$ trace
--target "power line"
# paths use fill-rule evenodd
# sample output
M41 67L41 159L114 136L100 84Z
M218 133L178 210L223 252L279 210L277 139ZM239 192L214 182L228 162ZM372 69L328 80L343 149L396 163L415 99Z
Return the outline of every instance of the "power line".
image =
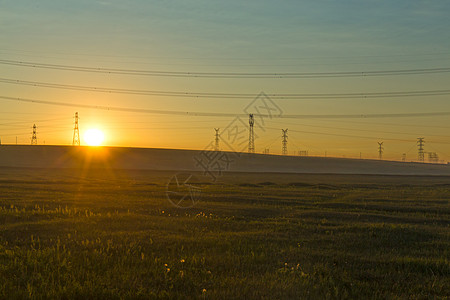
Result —
M398 53L392 54L360 55L342 56L344 55L336 56L305 56L301 57L297 56L293 57L271 57L270 60L291 60L332 59L361 58L367 59L368 58L414 57L421 56L436 56L443 55L447 56L450 52L422 52L418 53ZM71 56L100 57L123 58L130 58L155 59L188 60L196 60L200 57L190 56L192 57L179 57L161 56L123 55L99 54L74 52L60 51L53 51L49 54L61 55L64 57ZM49 50L41 51L33 49L33 50L6 48L0 48L0 51L3 51L15 53L27 53L34 54L38 53L40 57L43 54L48 54ZM220 60L258 60L260 59L253 56L247 57L239 57L209 56L201 58Z
M269 142L265 147L263 147L264 150L268 150L270 147L271 146L276 142L279 141L279 136L277 135L274 139ZM269 154L267 153L269 152L265 153L265 154Z
M0 123L0 126L14 126L22 124L27 124L30 122L28 121L13 121L15 122ZM56 123L60 123L58 122L54 122L57 121L67 120L69 118L52 118L54 119L49 119L35 120L38 121L41 123L52 122L52 124ZM15 119L13 120L18 120L16 119ZM3 117L2 119L4 120ZM11 120L10 118L9 120Z
M33 99L29 99L16 97L0 96L0 99L11 101L15 101L39 104L70 107L94 109L112 111L118 111L136 113L141 113L185 116L208 117L248 117L248 115L243 113L236 114L234 113L227 113L180 111L160 110L120 107L71 103ZM276 115L254 114L254 116L289 119L335 119L372 118L390 118L417 117L446 116L450 115L450 111L441 112L415 113L397 113L375 114L344 114L340 115L336 114L322 115L304 114L306 115L297 115L293 114L289 115Z
M388 138L361 136L356 135L338 134L331 133L317 132L307 131L293 130L289 130L292 132L304 133L309 134L325 135L332 136L348 137L353 138L369 139L374 140L376 139L381 140L387 140L403 142L414 142L414 140L400 139L392 138ZM279 128L265 127L265 129L274 130L279 130ZM439 142L433 141L434 143L445 144L450 144L450 143L446 142Z
M14 133L6 134L2 134L2 136L20 136L29 135L29 132L22 132L18 133ZM55 130L45 131L45 134L50 133L59 132L68 131L71 129L69 128L65 129L59 129Z
M271 123L282 124L299 125L309 127L321 128L339 130L355 131L359 131L377 133L395 134L402 135L416 135L415 133L405 132L384 131L380 130L372 130L356 128L349 128L332 126L328 126L312 125L296 123L290 123L273 121ZM444 135L438 135L426 134L429 136L437 137L442 138L442 137L446 138L450 138L450 136Z
M206 98L229 99L255 99L254 93L224 93L202 92L168 91L150 90L128 89L109 88L105 87L89 86L74 85L20 80L4 78L0 78L0 83L23 85L70 90L108 93L129 94L137 95L158 96L180 97L187 98ZM281 100L334 99L358 99L381 98L417 97L424 96L435 96L450 95L450 90L430 90L408 91L375 92L359 93L286 93L268 94L266 95L275 100Z
M420 127L433 128L446 129L450 129L450 127L448 126L440 126L434 125L422 124L414 123L416 124L404 123L399 124L397 123L393 123L379 122L373 123L369 122L351 121L343 121L343 123L348 123L361 124L368 125L387 126L398 126L411 128L412 127ZM333 120L332 122L337 122Z
M449 155L446 153L440 151L436 149L428 143L427 146L428 147L432 148L432 149L443 156L447 157L445 158L450 158L450 155Z
M36 68L81 72L102 73L110 74L131 75L169 77L187 77L210 78L319 78L342 77L358 77L381 76L415 75L424 74L445 73L450 72L450 67L434 68L408 69L391 70L369 71L326 72L286 72L264 73L228 72L192 72L172 71L150 70L123 69L121 68L106 68L81 66L43 63L12 60L0 60L0 64L7 65Z
M441 63L450 59L447 57L438 57L449 54L447 53L426 54L410 55L405 54L386 56L362 56L340 57L314 57L310 58L302 57L275 57L260 59L262 58L238 57L229 58L223 57L202 57L202 61L213 61L213 63L188 62L192 60L198 61L198 58L192 57L158 57L115 56L101 55L85 55L81 54L49 55L47 51L41 52L46 54L40 54L35 51L27 51L32 54L21 54L20 56L38 58L58 59L69 56L85 56L84 61L89 61L113 63L120 63L144 65L144 64L170 66L174 65L179 66L206 66L210 67L217 66L262 67L270 67L317 66L354 65L374 65L398 63L423 62L433 62L437 61ZM0 52L17 55L18 51L0 50ZM428 58L418 58L425 55L432 56ZM107 58L121 58L121 60L112 60ZM367 60L367 58L375 58L375 60ZM135 60L143 57L145 60ZM334 62L329 59L337 59ZM319 59L320 63L315 62ZM258 62L263 60L264 63ZM379 58L384 58L380 61ZM385 58L392 58L387 60Z
M320 152L324 150L321 147L320 149L311 145L309 142L308 145L303 143L302 141L300 144L300 145L306 148L313 148L315 151ZM291 130L290 135L291 139L291 143L293 143L297 148L301 148L299 147L292 142L292 140L296 140L297 142L301 140L303 140L303 138L297 139L299 138L295 138L295 135L293 139L292 132L294 130Z

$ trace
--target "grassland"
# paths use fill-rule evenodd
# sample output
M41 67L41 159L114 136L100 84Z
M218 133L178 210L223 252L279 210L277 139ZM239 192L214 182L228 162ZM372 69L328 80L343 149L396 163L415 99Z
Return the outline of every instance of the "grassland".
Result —
M175 172L80 170L50 170L1 168L0 173L0 299L87 298L122 299L291 299L400 298L404 299L445 298L450 295L450 177L255 174L228 174L212 184L203 184L202 197L194 208L182 209L171 206L165 195L166 183Z

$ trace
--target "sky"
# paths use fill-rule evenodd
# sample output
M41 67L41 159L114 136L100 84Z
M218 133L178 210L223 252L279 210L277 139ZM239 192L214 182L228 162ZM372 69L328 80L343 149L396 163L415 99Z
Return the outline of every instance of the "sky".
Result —
M221 128L220 145L221 150L245 151L248 132L242 132L238 142L227 130L238 124L244 129L248 112L257 114L258 94L265 93L264 103L272 105L276 114L256 118L255 135L256 152L282 153L281 130L288 128L288 153L294 155L301 151L308 151L308 155L378 159L378 142L383 142L383 158L393 160L417 160L417 137L425 138L425 152L436 152L442 162L450 161L450 115L426 115L438 112L450 112L450 32L450 2L406 0L394 1L324 1L185 1L86 1L10 1L0 0L0 137L3 144L30 144L33 123L37 126L38 144L55 145L72 145L75 111L80 115L79 124L81 137L88 129L97 128L105 133L104 145L111 146L195 149L208 149L214 141L215 128ZM305 74L310 73L317 75L297 78L272 75L287 73ZM325 97L311 99L298 94L329 94ZM217 73L223 76L197 77L195 73ZM204 97L185 97L186 93L210 93ZM389 71L377 76L360 76L362 72L370 74L375 71ZM53 65L79 67L78 71L57 68ZM400 70L419 70L412 74L396 74ZM280 94L297 94L297 98L284 99ZM134 71L157 71L162 73L138 74ZM361 72L356 76L343 76L346 72ZM402 92L404 96L394 98L392 92ZM94 68L103 72L86 72L87 68ZM103 71L111 69L120 70L119 74ZM137 95L135 90L146 91L145 95ZM269 78L259 78L260 74L270 74ZM204 116L197 116L191 112L203 112ZM323 74L338 73L334 78ZM27 102L22 99L32 99L38 102ZM89 92L78 87L90 87ZM424 96L413 94L426 91ZM361 94L352 98L347 94ZM374 92L377 97L366 97ZM253 76L235 74L258 74Z

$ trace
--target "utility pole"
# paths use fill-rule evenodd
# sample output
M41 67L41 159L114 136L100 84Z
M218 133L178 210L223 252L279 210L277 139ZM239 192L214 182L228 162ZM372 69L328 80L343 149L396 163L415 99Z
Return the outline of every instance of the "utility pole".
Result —
M384 148L382 145L383 145L383 142L378 142L379 148L378 146L379 159L382 160L382 159Z
M403 153L402 156L402 162L406 162L406 153Z
M421 138L417 138L418 154L418 158L419 162L424 162L424 139L423 137Z
M37 145L37 134L36 130L37 128L35 124L33 125L33 129L31 141L31 145Z
M282 129L282 155L286 155L288 154L287 147L287 137L288 139L287 133L288 129Z
M75 123L74 127L73 142L72 146L80 146L79 128L78 125L78 112L76 112L75 115Z
M248 153L255 153L254 136L254 119L253 114L249 114L249 138L248 149Z

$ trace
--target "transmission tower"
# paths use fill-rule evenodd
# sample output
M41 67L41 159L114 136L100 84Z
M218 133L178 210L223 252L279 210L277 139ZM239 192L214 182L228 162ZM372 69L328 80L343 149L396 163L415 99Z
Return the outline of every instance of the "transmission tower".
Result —
M424 162L424 142L424 138L417 138L418 152L418 158L419 162Z
M215 146L214 150L217 151L219 151L219 132L220 128L214 128L215 132Z
M255 153L254 136L254 119L253 114L249 114L249 137L248 152L251 153Z
M75 115L75 123L74 128L73 141L73 145L80 146L79 128L78 125L78 112L76 112Z
M33 125L33 129L31 141L31 145L37 145L37 136L36 132L37 134L36 130L37 128L35 124Z
M383 142L378 142L379 147L378 148L379 159L382 160L382 159L384 148L382 145L383 145Z
M282 129L282 155L286 155L288 154L287 147L287 137L288 139L287 133L288 129Z
M439 157L437 153L435 152L427 152L428 156L428 158L429 162L434 163L438 163L439 161Z

